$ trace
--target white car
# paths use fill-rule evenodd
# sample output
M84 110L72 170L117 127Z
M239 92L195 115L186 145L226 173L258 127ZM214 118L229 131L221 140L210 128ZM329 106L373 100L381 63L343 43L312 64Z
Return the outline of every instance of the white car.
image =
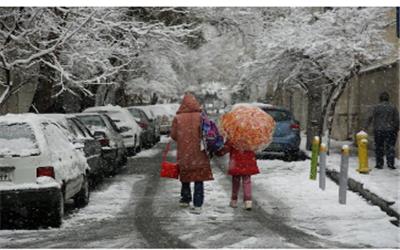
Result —
M16 221L32 220L45 226L57 227L61 225L64 211L64 201L73 199L77 207L84 207L89 201L89 188L88 181L89 167L82 151L82 144L73 144L67 136L63 128L56 123L45 117L33 114L11 114L4 116L0 116L0 205L2 224L6 218L13 218L6 215L17 215Z
M170 131L172 124L173 118L172 114L172 110L167 106L165 106L161 104L155 104L157 105L152 105L146 106L150 108L157 118L161 134L168 134Z
M83 111L83 113L105 113L115 122L119 129L123 137L124 145L128 152L128 154L132 155L141 150L141 146L142 144L140 140L140 135L142 130L137 123L135 119L128 110L119 106L107 105L105 106L98 106L89 108Z

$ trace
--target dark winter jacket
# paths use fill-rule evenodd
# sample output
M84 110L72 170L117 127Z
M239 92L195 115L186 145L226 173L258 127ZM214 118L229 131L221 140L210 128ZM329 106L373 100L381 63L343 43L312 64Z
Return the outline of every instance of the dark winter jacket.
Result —
M251 151L242 151L238 150L231 145L228 141L221 150L217 152L217 155L221 156L227 153L230 153L230 158L229 163L228 174L233 176L254 175L259 173L259 169L257 165L255 152Z
M383 101L378 104L374 109L372 114L369 118L367 122L367 127L369 127L371 123L373 121L373 125L374 131L398 131L399 129L400 124L399 119L399 113L396 107L387 101Z
M171 136L177 143L177 160L180 171L180 180L183 182L188 182L214 180L211 169L210 162L205 150L201 150L201 141L200 124L201 120L200 116L201 112L201 108L194 96L187 94L184 97L181 105L177 112L177 114L174 119L171 130Z

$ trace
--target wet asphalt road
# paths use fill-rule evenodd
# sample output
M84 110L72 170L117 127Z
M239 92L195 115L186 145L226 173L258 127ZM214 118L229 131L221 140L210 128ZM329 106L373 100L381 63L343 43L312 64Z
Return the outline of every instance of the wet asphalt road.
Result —
M240 209L233 210L226 208L229 201L230 181L217 166L213 164L215 183L206 183L205 197L207 206L206 210L216 212L211 215L206 212L202 215L188 215L187 209L183 209L178 206L180 184L176 181L159 179L159 168L161 160L161 152L151 157L129 159L128 166L117 175L105 181L99 189L105 189L110 185L122 181L126 178L137 175L143 177L132 185L129 201L118 215L109 219L97 221L91 221L86 224L61 229L21 231L10 232L6 235L11 239L5 243L0 242L0 248L192 248L196 247L209 248L234 247L237 242L236 247L259 248L351 248L352 246L342 244L321 239L285 224L288 214L268 213L259 207L255 198L255 208L250 212ZM207 194L213 190L226 194L213 200L207 201ZM279 208L280 201L271 197L271 202L275 202ZM163 148L165 144L158 144L155 148Z

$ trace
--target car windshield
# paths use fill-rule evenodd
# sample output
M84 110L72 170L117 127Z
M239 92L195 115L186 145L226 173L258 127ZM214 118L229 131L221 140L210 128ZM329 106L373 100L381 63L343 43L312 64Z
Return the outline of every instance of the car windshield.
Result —
M86 126L91 127L91 126L105 128L103 127L107 127L106 126L104 122L101 118L100 116L94 115L90 115L86 116L78 116L78 117Z
M283 110L269 109L262 109L266 112L273 117L276 122L287 121L291 119L291 116L289 112Z
M6 123L2 122L4 123L0 123L0 157L9 156L24 156L39 155L40 153L36 138L32 129L27 123Z

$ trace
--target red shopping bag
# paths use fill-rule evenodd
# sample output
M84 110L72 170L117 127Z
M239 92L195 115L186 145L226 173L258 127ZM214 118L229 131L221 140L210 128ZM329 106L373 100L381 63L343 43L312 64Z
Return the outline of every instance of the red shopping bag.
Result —
M166 157L168 153L170 147L170 143L168 143L163 153L163 157L161 165L161 169L160 176L166 178L173 178L178 179L179 175L179 171L178 164L176 163L166 161Z

